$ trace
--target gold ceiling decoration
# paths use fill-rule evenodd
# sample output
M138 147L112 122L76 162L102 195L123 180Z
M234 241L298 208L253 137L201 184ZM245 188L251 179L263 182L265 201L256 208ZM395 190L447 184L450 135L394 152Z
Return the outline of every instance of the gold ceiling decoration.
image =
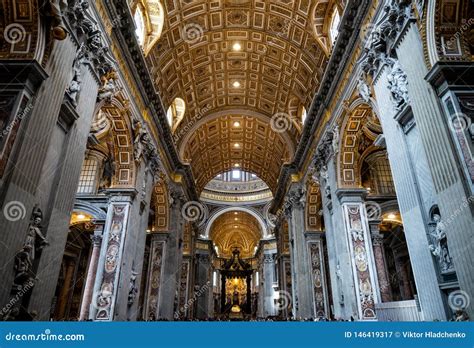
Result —
M187 141L182 152L183 160L191 164L197 187L198 192L201 192L205 185L220 173L234 169L239 169L257 174L272 190L276 189L278 176L282 165L290 160L293 155L292 144L285 141L282 135L272 130L270 124L254 117L246 116L223 116L207 122L194 131Z
M232 255L232 250L236 247L240 249L241 258L248 258L253 257L255 249L262 237L262 233L258 221L250 214L240 211L232 211L223 214L216 219L211 227L210 233L210 237L214 243L214 245L218 247L218 255L221 257L230 258Z
M165 109L177 98L182 98L186 104L186 111L182 121L175 131L175 140L180 148L186 147L186 159L194 159L191 163L199 191L218 173L232 169L232 162L240 159L242 168L258 174L274 190L281 165L293 155L292 149L298 141L301 126L297 120L292 120L292 128L286 133L292 140L284 144L278 135L269 131L270 118L276 114L284 113L294 118L299 105L308 108L319 86L328 58L321 41L316 39L313 18L316 2L309 0L162 0L165 16L161 38L150 51L146 59ZM262 125L255 119L246 121L250 124L245 132L246 146L239 152L224 148L225 137L230 135L228 125L215 121L217 131L212 133L212 125L205 125L196 131L195 126L217 113L227 111L227 115L242 114L239 109L260 115L263 119ZM207 132L214 134L215 138L221 137L223 142L204 140ZM197 140L206 144L187 144ZM252 159L252 152L258 153ZM212 150L213 146L219 146L216 150Z
M187 111L182 127L187 123L217 110L246 107L271 116L278 112L286 112L291 97L297 97L303 105L309 106L319 84L328 59L321 44L315 37L313 24L310 18L314 6L310 0L290 1L273 0L259 1L213 1L205 0L183 1L164 0L165 15L163 31L160 40L153 48L147 58L158 89L167 108L177 96L186 101ZM240 50L234 50L237 42L240 46ZM235 82L240 84L239 88L234 87Z

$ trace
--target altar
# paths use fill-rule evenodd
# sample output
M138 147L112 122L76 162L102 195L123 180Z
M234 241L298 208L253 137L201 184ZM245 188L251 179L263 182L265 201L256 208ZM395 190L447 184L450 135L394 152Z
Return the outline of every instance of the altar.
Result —
M234 248L232 258L224 263L221 270L221 314L228 314L230 319L243 319L244 314L251 314L251 281L253 272L249 263L240 258L240 251Z

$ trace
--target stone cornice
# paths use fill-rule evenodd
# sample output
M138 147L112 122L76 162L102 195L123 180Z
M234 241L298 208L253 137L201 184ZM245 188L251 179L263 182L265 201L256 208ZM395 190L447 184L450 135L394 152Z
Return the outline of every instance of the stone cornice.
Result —
M198 196L195 188L194 179L189 165L185 165L181 162L170 130L167 124L166 115L163 105L154 85L152 77L151 77L141 49L135 37L133 20L126 0L103 0L111 18L120 18L120 25L113 28L112 34L115 35L123 53L123 58L128 64L130 68L134 73L135 81L137 86L140 90L145 105L149 107L153 121L158 131L159 136L172 171L179 173L183 175L184 182L189 198L193 200L198 200Z
M367 0L349 1L341 22L341 28L318 92L315 96L308 114L301 138L295 153L292 163L283 166L278 180L279 184L278 188L275 194L274 202L271 211L275 212L282 203L292 174L298 171L304 163L309 152L313 137L317 128L321 126L320 123L324 111L335 93L340 79L351 55L358 41L359 29L364 19L368 12L371 1Z

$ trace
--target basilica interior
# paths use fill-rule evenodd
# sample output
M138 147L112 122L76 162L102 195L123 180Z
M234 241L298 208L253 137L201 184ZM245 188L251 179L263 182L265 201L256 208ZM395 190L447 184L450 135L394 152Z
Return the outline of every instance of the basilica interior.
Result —
M474 319L474 158L474 36L473 1L463 0L1 0L0 11L0 319L7 321L255 321L466 321Z

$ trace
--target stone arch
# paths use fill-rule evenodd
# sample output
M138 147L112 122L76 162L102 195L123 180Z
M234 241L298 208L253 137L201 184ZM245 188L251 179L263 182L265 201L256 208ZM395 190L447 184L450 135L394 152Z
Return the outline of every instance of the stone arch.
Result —
M315 2L313 8L311 12L311 22L313 29L314 35L316 39L326 54L328 57L331 50L332 45L329 33L330 27L334 12L337 10L342 18L343 6L339 1L333 0L319 0Z
M100 103L96 110L96 116L92 124L91 132L96 138L96 146L100 148L102 152L107 153L107 159L110 169L109 187L114 188L131 188L135 186L136 174L136 170L133 151L133 132L131 124L132 118L130 112L127 107L128 102L119 96L106 103Z
M379 120L369 105L362 102L356 101L351 105L354 107L349 110L341 128L341 134L337 157L338 186L342 188L361 187L361 167L365 156L375 148L373 144L374 140L382 133L382 129Z
M134 17L137 10L141 11L144 20L145 30L144 36L143 49L145 56L147 56L161 37L163 29L165 12L162 4L160 0L137 0L132 3L131 9L132 13L132 17Z
M75 205L74 203L73 213L75 212L77 213L82 212L87 214L91 216L93 220L104 221L106 220L107 214L103 210L92 204L88 202L80 200L76 200Z
M251 208L245 207L238 207L230 206L232 207L223 208L214 212L210 217L206 225L204 234L202 237L209 239L210 235L210 232L212 225L218 217L222 215L231 211L238 211L247 213L253 216L258 222L260 226L262 233L262 237L265 238L271 237L268 234L268 230L263 217L260 213L255 210Z
M470 61L474 52L474 48L473 31L472 27L474 23L474 7L470 1L464 0L451 1L443 0L435 1L418 1L417 10L419 20L421 21L425 32L426 41L425 42L429 65L433 66L439 61Z

